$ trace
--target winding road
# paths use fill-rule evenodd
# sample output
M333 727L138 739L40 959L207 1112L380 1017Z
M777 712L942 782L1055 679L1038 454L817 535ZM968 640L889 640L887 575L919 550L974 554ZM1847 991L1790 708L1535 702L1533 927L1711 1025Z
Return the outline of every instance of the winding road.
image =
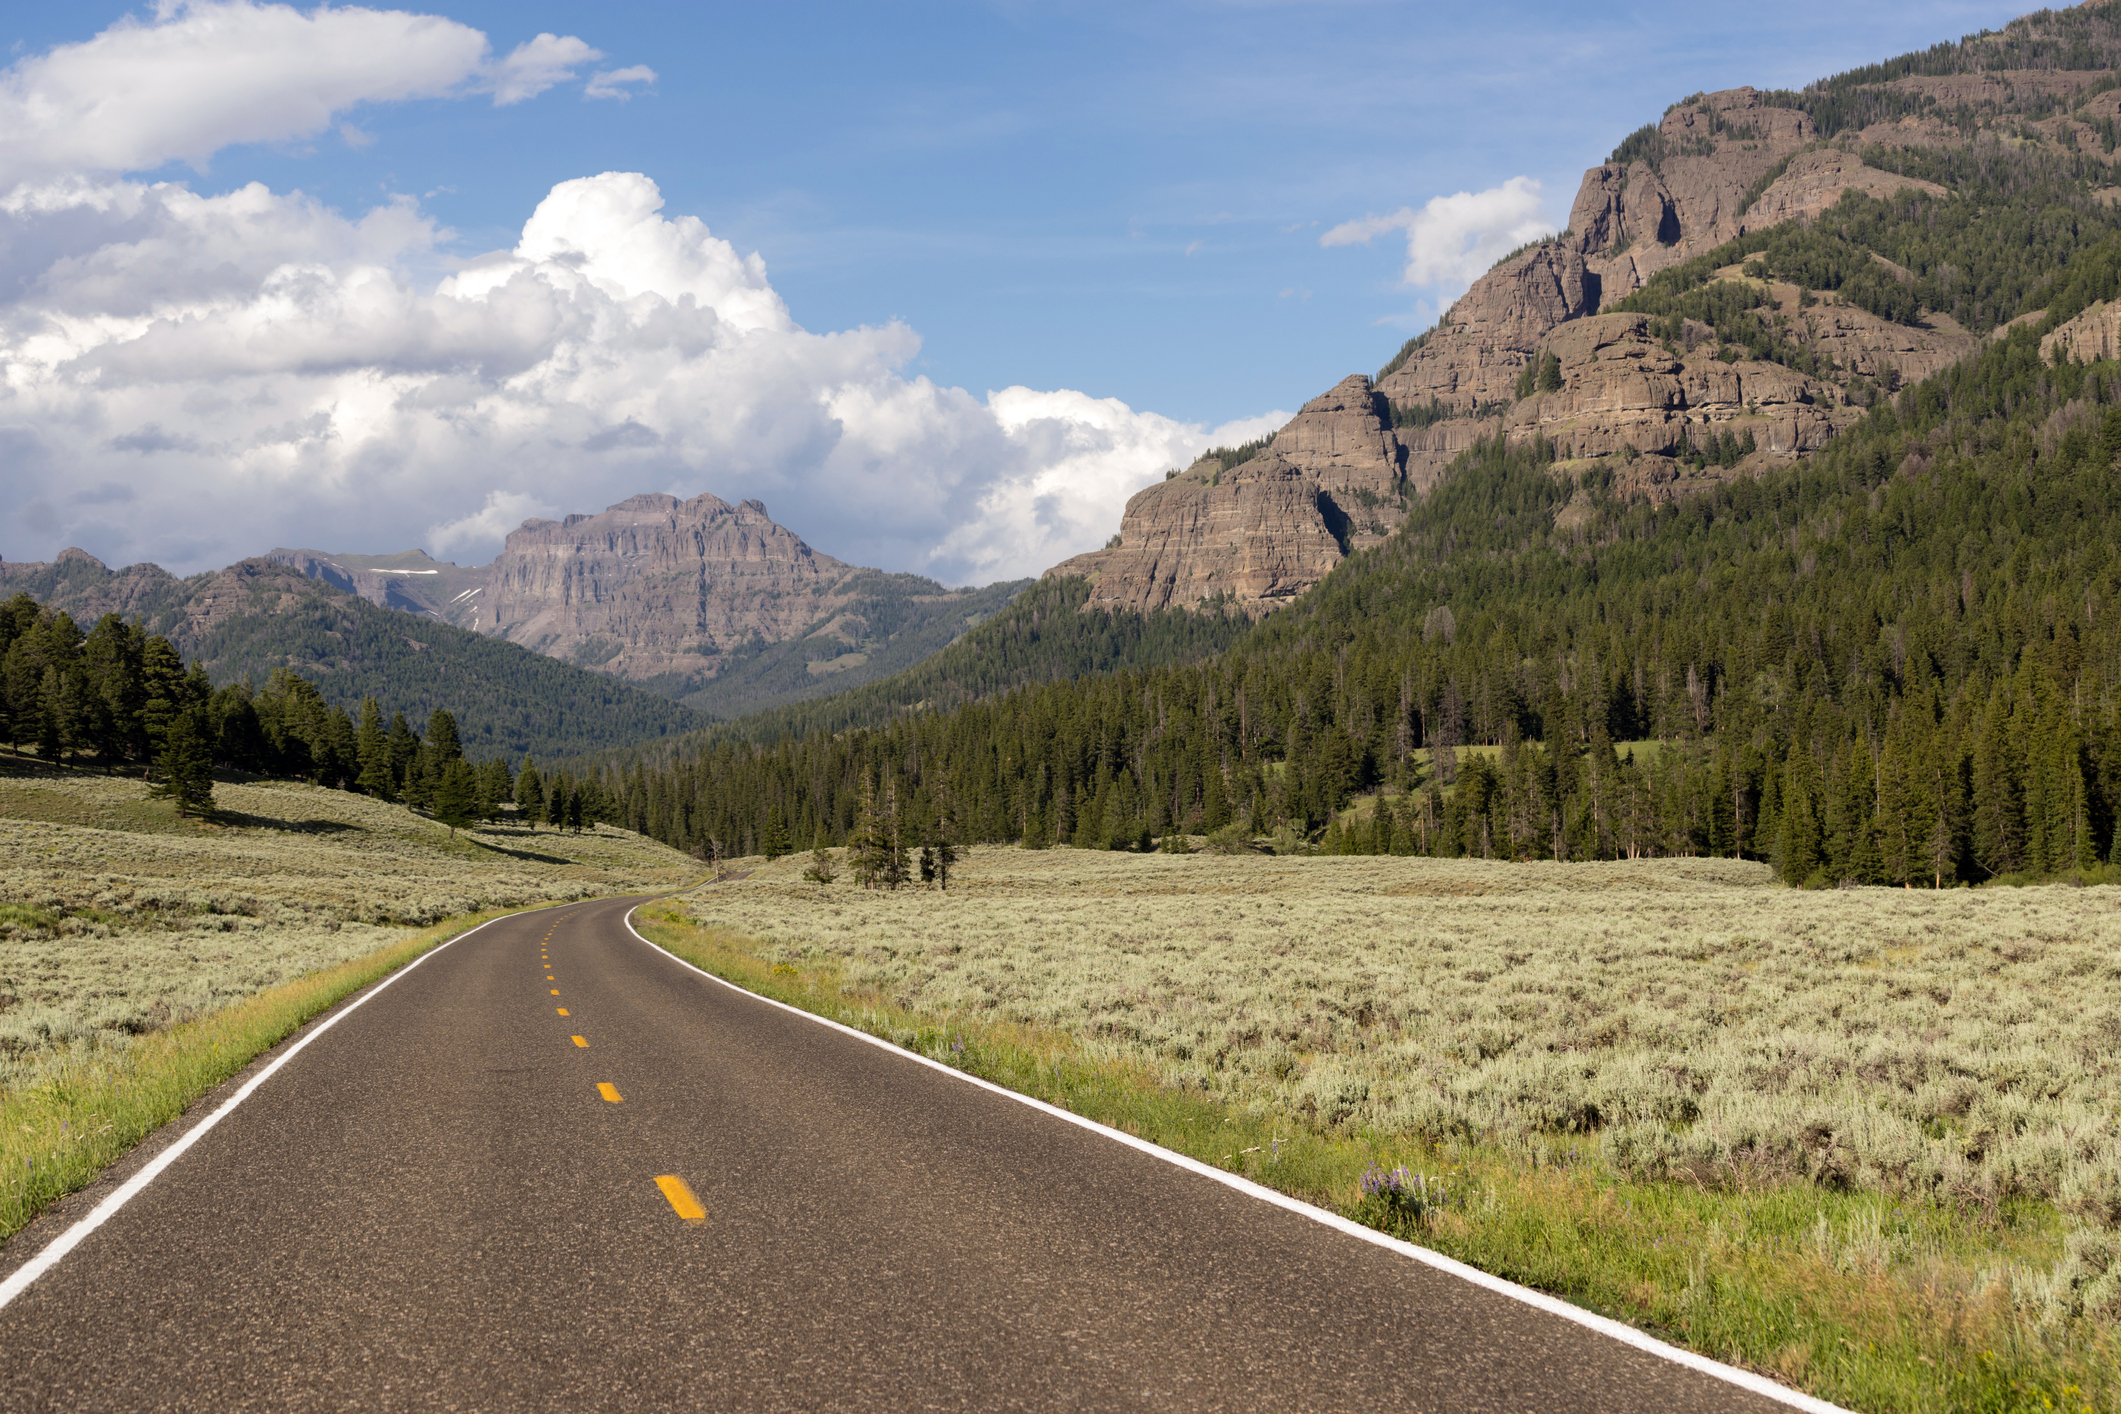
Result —
M104 1178L0 1248L0 1277L17 1274L0 1318L0 1410L1151 1409L1549 1411L1775 1410L1781 1401L1320 1222L1096 1131L708 979L633 934L623 899L510 916L461 937L305 1029L312 1040L228 1110L241 1076ZM172 1159L168 1147L218 1112L221 1118Z

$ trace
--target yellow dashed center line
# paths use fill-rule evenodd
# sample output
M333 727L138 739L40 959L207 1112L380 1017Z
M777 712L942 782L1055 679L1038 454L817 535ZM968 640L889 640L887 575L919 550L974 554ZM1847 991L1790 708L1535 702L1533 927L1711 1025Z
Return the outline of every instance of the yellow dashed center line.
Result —
M655 1182L677 1215L686 1222L696 1224L704 1223L707 1215L705 1210L684 1180L676 1175L665 1175L656 1177Z
M561 1007L556 1009L557 1014L561 1016L567 1016L570 1014L567 1008Z
M622 1102L622 1098L615 1086L607 1082L600 1082L597 1087L602 1098L608 1102L617 1103Z
M552 989L550 993L551 995L556 996L561 995L557 989Z
M589 1044L583 1036L579 1035L575 1035L570 1038L576 1046L586 1048Z

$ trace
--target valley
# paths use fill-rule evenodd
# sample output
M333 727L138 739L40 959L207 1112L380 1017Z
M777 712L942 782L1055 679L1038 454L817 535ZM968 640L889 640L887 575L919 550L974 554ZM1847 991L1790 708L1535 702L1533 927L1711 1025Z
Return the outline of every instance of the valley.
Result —
M487 1153L532 1143L530 1090L563 1075L564 1156L522 1182L539 1204L577 1201L617 1248L650 1231L755 1263L784 1239L834 1271L854 1212L907 1272L951 1269L928 1243L934 1196L998 1255L1095 1235L1066 1175L1094 1171L1147 1244L1202 1237L1142 1146L1185 1156L1205 1209L1242 1180L1327 1222L1418 1244L1741 1370L1747 1399L1812 1398L1859 1410L2121 1408L2121 3L2059 9L1786 90L1743 87L1679 97L1582 174L1566 224L1500 256L1380 369L1343 375L1280 426L1140 478L1106 541L1025 578L966 588L836 558L732 484L521 522L491 562L287 546L188 578L66 550L0 570L0 1168L0 1212L18 1229L321 1011L501 911L600 902L497 924L346 1032L420 1037L429 1136L475 1117ZM376 1184L407 1183L387 1116L310 1071L297 1113L356 1112ZM979 1164L922 1169L927 1122L940 1152L1009 1132L996 1172L1043 1175L1036 1198L954 1187ZM760 1173L800 1173L800 1215L686 1135L728 1111ZM418 1210L434 1238L375 1277L392 1282L484 1226L448 1206ZM897 1048L884 1051L676 970L679 962ZM964 1314L941 1279L877 1325ZM1143 1141L1108 1172L1070 1115ZM1033 1120L950 1077L940 1066L1065 1111ZM1655 1404L1653 1377L1600 1363L1619 1403ZM1398 1371L1412 1345L1393 1335L1348 1368ZM680 1286L705 1269L656 1246L642 1264ZM524 1244L525 1281L569 1268L553 1248ZM450 1050L458 1030L512 1060L487 1067ZM180 1264L155 1267L166 1310L182 1306ZM123 1142L93 1128L127 1094ZM319 1212L340 1200L310 1150ZM594 967L544 976L562 946ZM623 1159L630 1198L598 1188Z

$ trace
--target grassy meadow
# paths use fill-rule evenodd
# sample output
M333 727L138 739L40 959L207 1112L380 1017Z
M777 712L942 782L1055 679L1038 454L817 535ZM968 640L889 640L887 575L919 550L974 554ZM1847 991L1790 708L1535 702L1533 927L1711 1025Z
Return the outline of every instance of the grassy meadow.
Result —
M370 798L286 782L219 783L214 820L182 820L139 781L44 768L18 757L0 757L0 1239L7 1237L320 1011L486 918L526 907L678 887L701 877L696 861L649 840L610 829L573 835L508 827L457 832Z
M1776 886L1763 866L1709 859L1561 865L1392 858L1307 858L972 850L946 895L805 883L799 856L697 892L661 925L671 940L733 976L1458 1255L1863 1409L2121 1407L2121 969L2121 891L2107 888L1797 891Z
M309 972L381 951L446 918L494 909L672 887L700 877L694 861L655 842L609 828L577 835L508 826L457 833L400 807L344 792L285 782L217 785L215 821L182 820L140 782L87 773L43 771L16 757L0 780L0 1089L62 1050L112 1046L220 1008Z

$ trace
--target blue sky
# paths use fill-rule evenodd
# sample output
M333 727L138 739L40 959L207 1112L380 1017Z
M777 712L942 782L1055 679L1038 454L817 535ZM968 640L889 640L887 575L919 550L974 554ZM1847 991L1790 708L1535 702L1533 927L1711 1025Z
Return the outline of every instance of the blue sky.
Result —
M1546 218L1562 223L1582 171L1673 101L1701 88L1790 86L2010 19L2014 4L1454 5L1363 3L623 5L461 3L407 8L454 22L402 38L406 62L445 75L409 100L393 90L394 55L332 52L361 26L238 0L147 8L12 5L0 105L59 94L82 122L0 134L0 182L60 183L0 214L0 338L20 393L0 411L0 494L19 511L0 556L35 559L73 542L109 558L199 569L283 541L350 550L429 544L481 559L522 516L594 508L640 489L766 496L778 516L832 554L962 580L1033 572L1110 534L1126 496L1214 438L1254 434L1349 372L1373 370L1460 291L1461 279L1409 288L1403 237L1321 246L1335 225L1521 179L1537 182ZM527 327L484 286L467 305L442 284L470 256L511 249L554 188L606 172L642 172L660 189L578 191L557 245L519 265L550 306L536 357L517 347ZM545 31L601 52L524 102L496 103L478 30L493 62ZM603 250L603 333L559 330L577 245ZM719 309L667 367L636 297ZM327 128L302 116L286 75L316 72L350 95ZM249 127L248 97L196 126L207 153L155 137L225 93L252 94L270 121ZM640 66L657 75L623 101L586 95L591 73ZM154 179L212 198L263 184L244 210L182 207ZM752 296L786 306L750 334L719 300ZM125 68L165 39L190 45L168 71ZM392 202L402 231L380 244L354 225ZM642 240L685 246L680 264L635 261ZM431 335L454 320L485 321L441 354ZM577 377L586 355L632 370L601 383ZM127 271L123 310L110 280L79 275L106 266ZM376 270L403 318L384 328ZM357 346L366 362L332 371L332 349ZM244 63L212 48L241 31Z
M648 63L660 76L652 91L622 105L555 91L507 109L449 99L364 107L351 117L375 142L359 151L338 140L222 151L203 177L175 163L165 172L206 190L257 179L356 211L390 191L413 192L474 251L511 244L527 210L556 182L609 169L644 171L661 185L671 211L693 213L744 251L758 251L797 321L816 330L903 319L923 337L920 371L965 388L1068 387L1208 424L1302 401L1348 372L1372 370L1431 317L1439 293L1401 287L1402 251L1387 237L1367 247L1321 249L1316 237L1334 223L1525 174L1537 180L1560 221L1582 173L1628 132L1696 88L1789 86L2010 19L2021 4L1800 4L953 4L681 5L514 3L413 5L485 30L502 50L543 31L579 35L621 65ZM84 38L125 8L14 6L17 50Z

